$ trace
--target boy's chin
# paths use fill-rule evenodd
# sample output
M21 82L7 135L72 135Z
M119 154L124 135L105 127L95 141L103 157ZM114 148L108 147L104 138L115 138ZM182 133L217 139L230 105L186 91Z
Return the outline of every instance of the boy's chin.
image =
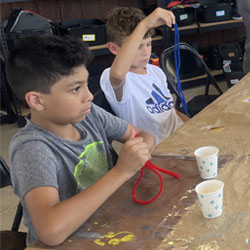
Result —
M74 121L72 123L74 124L82 122L86 117L88 115L84 114L86 115L82 115L81 117L74 119Z
M146 68L146 67L148 63L148 60L147 62L138 64L135 66L133 67L138 69L142 69Z
M149 61L146 62L141 65L142 68L146 68L146 67L149 62Z

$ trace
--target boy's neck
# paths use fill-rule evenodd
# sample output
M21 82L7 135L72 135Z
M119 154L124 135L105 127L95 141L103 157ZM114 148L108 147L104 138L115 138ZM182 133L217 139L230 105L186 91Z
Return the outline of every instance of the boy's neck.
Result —
M147 70L146 67L138 68L140 67L135 67L131 66L129 70L129 71L133 73L138 74L144 75L147 74Z
M71 124L65 124L65 125L57 123L57 124L42 118L35 113L32 113L31 117L31 121L35 124L44 129L56 135L57 136L62 138L66 140L73 141L78 141L82 139L80 132L76 129L76 127Z

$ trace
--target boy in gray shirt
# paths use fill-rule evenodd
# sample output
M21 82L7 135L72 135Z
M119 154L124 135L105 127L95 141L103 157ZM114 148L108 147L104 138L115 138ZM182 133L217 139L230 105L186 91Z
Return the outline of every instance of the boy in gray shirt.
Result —
M139 170L150 157L150 153L154 145L154 138L149 134L106 112L92 103L93 96L88 89L88 73L86 66L89 59L89 52L82 41L71 38L64 38L48 35L26 37L12 50L6 63L6 71L8 80L15 94L29 105L31 113L31 118L23 129L13 137L10 146L10 166L12 182L14 191L20 198L24 211L24 221L29 230L26 245L30 245L39 239L46 244L51 246L60 244L80 227L108 197ZM114 167L110 151L110 144L114 139L124 143L117 162ZM135 133L140 134L135 139Z

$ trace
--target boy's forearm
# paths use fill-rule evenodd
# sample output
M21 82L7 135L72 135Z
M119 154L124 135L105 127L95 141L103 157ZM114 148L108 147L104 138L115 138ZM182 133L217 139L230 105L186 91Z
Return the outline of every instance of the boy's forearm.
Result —
M100 179L86 190L81 192L69 199L58 203L53 206L47 207L43 204L35 210L34 207L29 212L34 226L41 241L48 245L57 245L61 243L81 226L103 203L107 199L125 182L131 177L130 174L118 172L115 167L107 173ZM42 189L46 192L46 188L52 188L50 187L46 187ZM39 197L43 200L43 196Z
M148 30L147 27L142 20L137 26L130 36L127 38L115 58L110 70L110 74L111 82L114 88L118 87L122 83L125 78L125 77L131 66L138 49L139 46L145 34Z

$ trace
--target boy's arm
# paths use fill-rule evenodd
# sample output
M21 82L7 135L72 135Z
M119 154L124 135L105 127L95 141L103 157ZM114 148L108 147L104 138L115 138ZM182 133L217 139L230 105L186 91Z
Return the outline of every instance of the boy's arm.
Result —
M24 200L33 225L40 240L46 244L52 246L60 244L87 220L100 206L111 195L125 182L137 172L144 165L146 161L150 159L150 150L152 150L154 138L146 133L143 133L139 130L133 131L132 127L129 126L122 140L127 140L120 151L118 160L116 165L95 183L85 190L70 198L64 201L60 201L58 190L56 188L47 186L35 188L30 191L25 195ZM138 131L143 137L139 136L135 138L135 135ZM148 143L143 142L144 138Z
M123 45L119 50L115 58L110 70L110 81L116 94L117 99L121 101L122 95L122 90L126 75L130 68L136 54L138 48L146 32L151 28L157 27L164 24L168 25L170 28L175 22L175 17L172 12L161 8L157 8L157 9L153 11L150 15L145 18L140 22L132 33L126 40Z

